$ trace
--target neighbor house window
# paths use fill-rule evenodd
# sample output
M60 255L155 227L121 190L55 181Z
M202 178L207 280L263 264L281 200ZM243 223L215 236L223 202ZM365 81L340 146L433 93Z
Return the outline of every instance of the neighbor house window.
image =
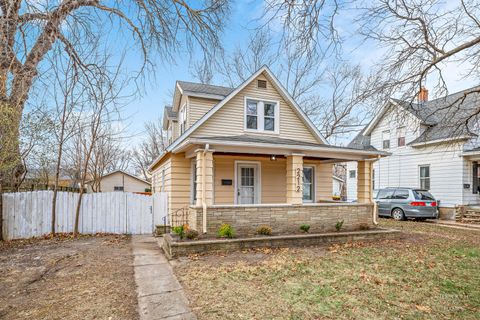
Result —
M401 147L406 145L405 140L405 133L406 135L405 127L399 127L397 130L397 143L398 147Z
M390 147L390 131L388 130L384 131L383 130L382 137L383 145L383 149L389 149Z
M372 172L372 190L375 189L375 169L373 169Z
M430 190L430 166L428 165L423 165L419 167L420 183L420 188L426 190Z
M473 169L472 193L477 194L479 192L480 180L480 167L477 161L472 163Z
M267 132L273 132L278 133L279 117L279 110L278 102L265 101L261 101L252 99L246 99L245 108L245 130L251 130Z
M314 202L314 167L312 166L304 166L303 169L303 201L306 202Z
M186 130L187 129L186 126L187 119L186 110L186 104L185 104L180 111L180 134L183 134Z
M124 187L122 186L114 186L114 191L124 191Z
M349 177L352 178L356 178L356 170L350 170L349 173Z

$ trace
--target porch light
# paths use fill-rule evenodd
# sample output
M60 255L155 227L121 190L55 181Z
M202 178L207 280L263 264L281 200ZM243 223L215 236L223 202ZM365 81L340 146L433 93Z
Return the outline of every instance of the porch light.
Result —
M270 160L272 161L276 161L276 156L275 155L271 155Z

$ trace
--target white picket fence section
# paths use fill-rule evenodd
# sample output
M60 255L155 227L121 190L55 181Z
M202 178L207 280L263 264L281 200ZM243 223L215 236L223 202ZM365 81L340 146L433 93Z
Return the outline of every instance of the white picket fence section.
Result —
M156 221L160 221L167 212L167 193L156 194L152 196L120 192L111 192L109 193L92 193L83 195L80 213L79 232L84 234L101 233L134 234L149 234L153 232ZM53 195L53 191L34 191L30 192L9 193L3 194L3 238L8 240L35 237L50 233L51 229L51 211ZM74 232L75 211L79 195L79 193L57 192L56 232ZM155 211L153 207L153 199L156 199Z

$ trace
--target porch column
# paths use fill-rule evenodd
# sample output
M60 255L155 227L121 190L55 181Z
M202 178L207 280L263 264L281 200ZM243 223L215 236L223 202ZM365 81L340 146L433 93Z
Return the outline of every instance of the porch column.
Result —
M201 207L204 202L207 207L213 204L213 151L209 150L205 151L202 149L196 151L196 179L197 183L196 186L197 189L196 206Z
M358 161L357 176L357 199L358 203L371 203L372 199L372 181L373 161Z
M287 203L292 204L302 204L303 200L303 189L302 191L303 183L303 154L293 154L286 157L287 161L286 166L287 173L286 171L286 199Z

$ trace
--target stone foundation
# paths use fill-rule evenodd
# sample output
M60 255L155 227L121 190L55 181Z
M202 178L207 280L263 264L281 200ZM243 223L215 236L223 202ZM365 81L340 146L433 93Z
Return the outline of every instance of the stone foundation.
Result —
M218 228L224 223L232 225L235 230L237 236L250 236L255 235L257 228L265 225L271 227L274 235L297 234L300 232L299 225L306 224L310 224L310 233L320 233L336 231L335 225L339 221L344 220L341 231L365 230L373 227L372 216L373 208L373 204L343 203L324 203L320 204L289 205L287 204L271 205L247 205L243 206L231 205L221 205L208 207L207 212L207 234L212 235L216 235ZM189 215L190 227L200 232L202 231L202 207L190 207Z

